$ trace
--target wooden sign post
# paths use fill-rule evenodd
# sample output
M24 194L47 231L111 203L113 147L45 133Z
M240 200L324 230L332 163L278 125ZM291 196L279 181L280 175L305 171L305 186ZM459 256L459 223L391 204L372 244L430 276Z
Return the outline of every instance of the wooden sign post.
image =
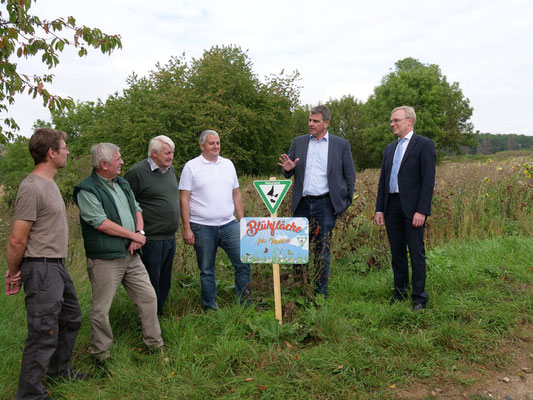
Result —
M275 309L275 316L281 326L282 323L282 310L281 297L280 274L280 268L279 264L275 263L273 265L273 287L274 291ZM277 211L273 214L271 214L271 218L277 217ZM274 177L270 177L271 182L277 179Z

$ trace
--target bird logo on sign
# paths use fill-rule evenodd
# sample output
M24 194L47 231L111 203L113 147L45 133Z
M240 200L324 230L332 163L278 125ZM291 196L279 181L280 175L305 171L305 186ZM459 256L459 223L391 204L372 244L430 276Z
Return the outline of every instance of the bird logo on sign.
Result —
M266 194L267 197L272 204L275 204L279 195L279 193L275 193L275 189L274 191L275 186L272 186L271 188Z

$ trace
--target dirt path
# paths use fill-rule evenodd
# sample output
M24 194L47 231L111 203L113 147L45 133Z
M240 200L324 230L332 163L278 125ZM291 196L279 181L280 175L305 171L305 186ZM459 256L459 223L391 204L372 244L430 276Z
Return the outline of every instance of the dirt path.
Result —
M440 377L416 382L404 389L400 388L396 394L396 399L405 399L422 400L431 399L442 400L446 399L497 400L533 400L533 326L529 325L524 328L526 336L523 340L516 343L504 345L502 351L504 355L509 355L514 359L510 365L501 366L496 364L474 367L469 373L454 373L455 377Z

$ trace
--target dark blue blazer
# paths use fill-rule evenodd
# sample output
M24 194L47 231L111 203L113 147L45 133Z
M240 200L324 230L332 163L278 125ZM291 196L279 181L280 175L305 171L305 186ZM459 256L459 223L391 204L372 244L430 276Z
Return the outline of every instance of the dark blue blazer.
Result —
M413 134L405 151L398 174L398 182L401 207L407 218L411 218L416 211L427 216L431 214L431 202L433 193L435 178L435 172L436 154L433 141L425 137ZM389 188L389 184L394 155L398 140L386 146L382 163L376 203L376 212L383 212L386 216Z
M328 133L328 159L327 174L330 198L336 214L339 216L347 209L352 202L353 198L356 176L350 145L346 139ZM292 193L291 212L294 213L302 197L304 179L308 147L311 136L310 134L305 134L294 138L288 153L289 158L294 161L297 157L300 159L295 168L288 172L282 169L285 177L289 178L294 174L294 179Z

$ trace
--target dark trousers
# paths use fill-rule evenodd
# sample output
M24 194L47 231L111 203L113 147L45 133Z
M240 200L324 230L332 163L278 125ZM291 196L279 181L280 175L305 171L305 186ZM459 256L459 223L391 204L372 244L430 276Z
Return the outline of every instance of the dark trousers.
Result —
M332 240L332 233L336 220L336 215L329 195L319 199L311 199L304 196L299 203L294 213L293 217L306 217L309 221L310 249L313 253L313 260L316 278L315 281L315 292L318 294L328 295L328 288L330 268L330 251ZM301 267L295 264L295 274L301 274Z
M21 265L21 272L24 289L26 295L25 302L27 313L28 335L26 340L22 358L21 370L18 384L17 399L47 399L47 393L40 381L45 374L52 377L63 376L67 374L70 369L69 362L81 324L81 311L74 286L69 274L66 269L63 262L31 261L24 260Z
M161 317L163 308L170 291L171 285L172 269L173 261L176 249L176 243L175 239L170 239L166 240L147 240L142 249L143 254L141 256L142 261L145 266L157 296L157 313Z
M403 212L400 201L399 195L389 195L385 221L387 233L391 249L392 262L392 266L394 277L394 297L398 299L406 299L409 286L409 274L407 252L407 247L409 249L412 271L412 285L411 298L413 303L427 304L428 295L425 290L426 272L424 237L424 226L417 228L412 227L412 218L406 216Z

